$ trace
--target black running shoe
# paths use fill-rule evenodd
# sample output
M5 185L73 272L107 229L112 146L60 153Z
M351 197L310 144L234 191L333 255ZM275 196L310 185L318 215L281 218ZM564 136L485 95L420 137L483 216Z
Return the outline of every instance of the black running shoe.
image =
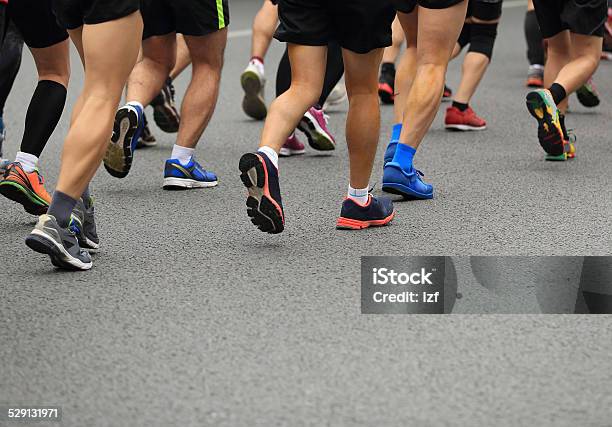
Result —
M165 84L162 88L161 92L151 101L151 105L154 109L154 121L161 130L168 133L175 133L178 131L180 122L180 116L175 105L175 90L170 77L168 77Z
M95 221L95 214L93 202L93 198L91 196L86 205L84 200L82 198L78 200L73 211L73 221L71 221L71 228L75 233L80 246L85 249L90 250L96 250L100 248Z
M92 266L91 256L84 250L80 248L78 241L74 232L68 228L64 228L60 227L55 218L47 214L39 216L39 220L32 232L26 238L26 245L33 250L40 253L49 255L51 259L52 264L58 268L70 270L89 270Z
M133 160L133 154L142 129L142 118L143 112L140 107L128 104L120 108L116 113L115 118L112 137L104 158L104 165L106 170L113 176L119 178L123 178L129 174Z
M445 84L442 98L442 102L446 102L451 100L453 93L451 89Z
M251 218L251 222L255 225L262 231L273 234L281 233L284 229L284 213L282 205L279 183L278 170L270 160L263 152L243 154L238 165L241 172L241 179L248 191L249 195L246 202L247 208L247 214Z
M136 149L151 147L156 146L157 142L155 137L150 130L147 119L145 114L143 112L143 128L140 137L137 142Z
M379 78L378 92L380 99L383 104L394 104L394 94L395 72L395 68L393 64L385 63L381 67L381 72Z

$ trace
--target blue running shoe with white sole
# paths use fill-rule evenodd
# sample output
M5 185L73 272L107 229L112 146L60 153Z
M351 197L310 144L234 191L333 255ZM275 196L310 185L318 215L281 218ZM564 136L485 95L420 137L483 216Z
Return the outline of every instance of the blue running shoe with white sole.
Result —
M134 105L129 104L120 108L116 113L115 118L112 137L104 158L104 165L106 170L113 176L119 178L123 178L129 174L133 160L133 154L136 148L143 126L143 112L141 108Z
M393 220L395 213L392 201L387 197L376 198L369 194L368 202L364 205L360 204L353 199L347 198L343 202L340 216L337 221L336 226L337 229L346 229L357 230L375 226L383 226L388 224Z
M397 147L398 141L390 141L388 145L384 154L384 166L385 166L392 161Z
M168 159L165 163L163 188L168 190L177 189L186 189L214 187L218 185L218 178L213 172L206 171L192 156L187 164L183 164L177 159Z
M433 186L424 182L421 177L424 176L421 172L413 167L406 171L402 169L399 163L390 162L385 165L384 169L382 189L386 192L400 195L407 199L433 199Z

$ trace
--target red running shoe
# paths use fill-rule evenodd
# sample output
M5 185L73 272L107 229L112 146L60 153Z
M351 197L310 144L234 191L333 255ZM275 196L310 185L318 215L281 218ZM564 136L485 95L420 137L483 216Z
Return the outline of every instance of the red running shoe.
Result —
M481 118L469 107L463 112L456 107L451 106L446 110L445 123L445 128L447 129L465 131L474 131L486 129L486 121Z

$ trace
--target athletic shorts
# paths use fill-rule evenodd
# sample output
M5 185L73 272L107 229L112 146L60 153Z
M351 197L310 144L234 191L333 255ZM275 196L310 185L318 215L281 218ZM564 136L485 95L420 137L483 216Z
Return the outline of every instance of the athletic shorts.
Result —
M8 24L7 19L6 13L7 5L6 3L0 0L0 49L1 49L6 33Z
M604 31L604 27L607 17L607 0L534 0L535 10L543 38L550 38L563 31L568 30L573 33L577 34L603 37Z
M14 0L8 3L7 12L8 18L12 21L21 34L26 45L31 48L46 48L68 39L68 35L66 31L58 25L57 21L52 9L52 4L51 0Z
M491 21L496 20L500 18L502 13L502 0L469 0L467 13L466 17L473 17L482 20L487 21Z
M190 36L203 36L227 27L229 23L229 11L228 0L142 0L142 11L144 23L143 40L152 36L160 36L175 32Z
M283 42L309 46L327 46L330 41L337 41L341 47L356 53L367 53L375 49L391 46L391 25L395 15L395 11L390 0L278 0L278 7L280 24L274 37Z
M53 4L53 9L56 14L59 25L70 30L78 28L85 24L90 25L113 21L127 16L139 10L140 6L140 0L52 0Z
M408 13L412 13L418 5L424 8L431 9L444 9L449 8L465 0L393 0L395 8L398 12Z

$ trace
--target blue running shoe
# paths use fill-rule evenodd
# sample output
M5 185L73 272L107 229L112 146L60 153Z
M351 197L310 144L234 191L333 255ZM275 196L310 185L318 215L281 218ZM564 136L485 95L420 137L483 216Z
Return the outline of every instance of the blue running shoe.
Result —
M420 177L425 176L418 170L413 167L407 171L402 170L400 164L394 162L390 162L385 165L384 169L382 189L389 193L400 195L407 199L433 199L433 186L424 182Z
M199 188L214 187L218 185L218 178L213 172L206 171L192 156L187 164L183 164L177 159L168 159L165 163L163 188L168 190L173 189L184 189Z
M398 141L390 141L388 145L384 154L384 166L388 165L386 164L392 161L397 147Z
M281 233L284 229L284 213L281 198L278 171L270 159L262 152L244 154L241 158L239 163L240 177L244 185L248 191L248 197L246 202L247 208L247 213L250 218L252 223L262 231L273 234Z
M140 107L132 105L125 105L116 112L112 136L104 158L104 165L106 170L113 176L119 178L123 178L128 175L132 164L134 151L139 140L143 125L143 112Z
M364 205L362 205L350 198L346 198L343 203L340 216L337 221L336 229L346 229L357 230L375 226L383 226L388 224L393 220L395 213L392 201L388 198L382 197L378 199L369 194L368 202Z

